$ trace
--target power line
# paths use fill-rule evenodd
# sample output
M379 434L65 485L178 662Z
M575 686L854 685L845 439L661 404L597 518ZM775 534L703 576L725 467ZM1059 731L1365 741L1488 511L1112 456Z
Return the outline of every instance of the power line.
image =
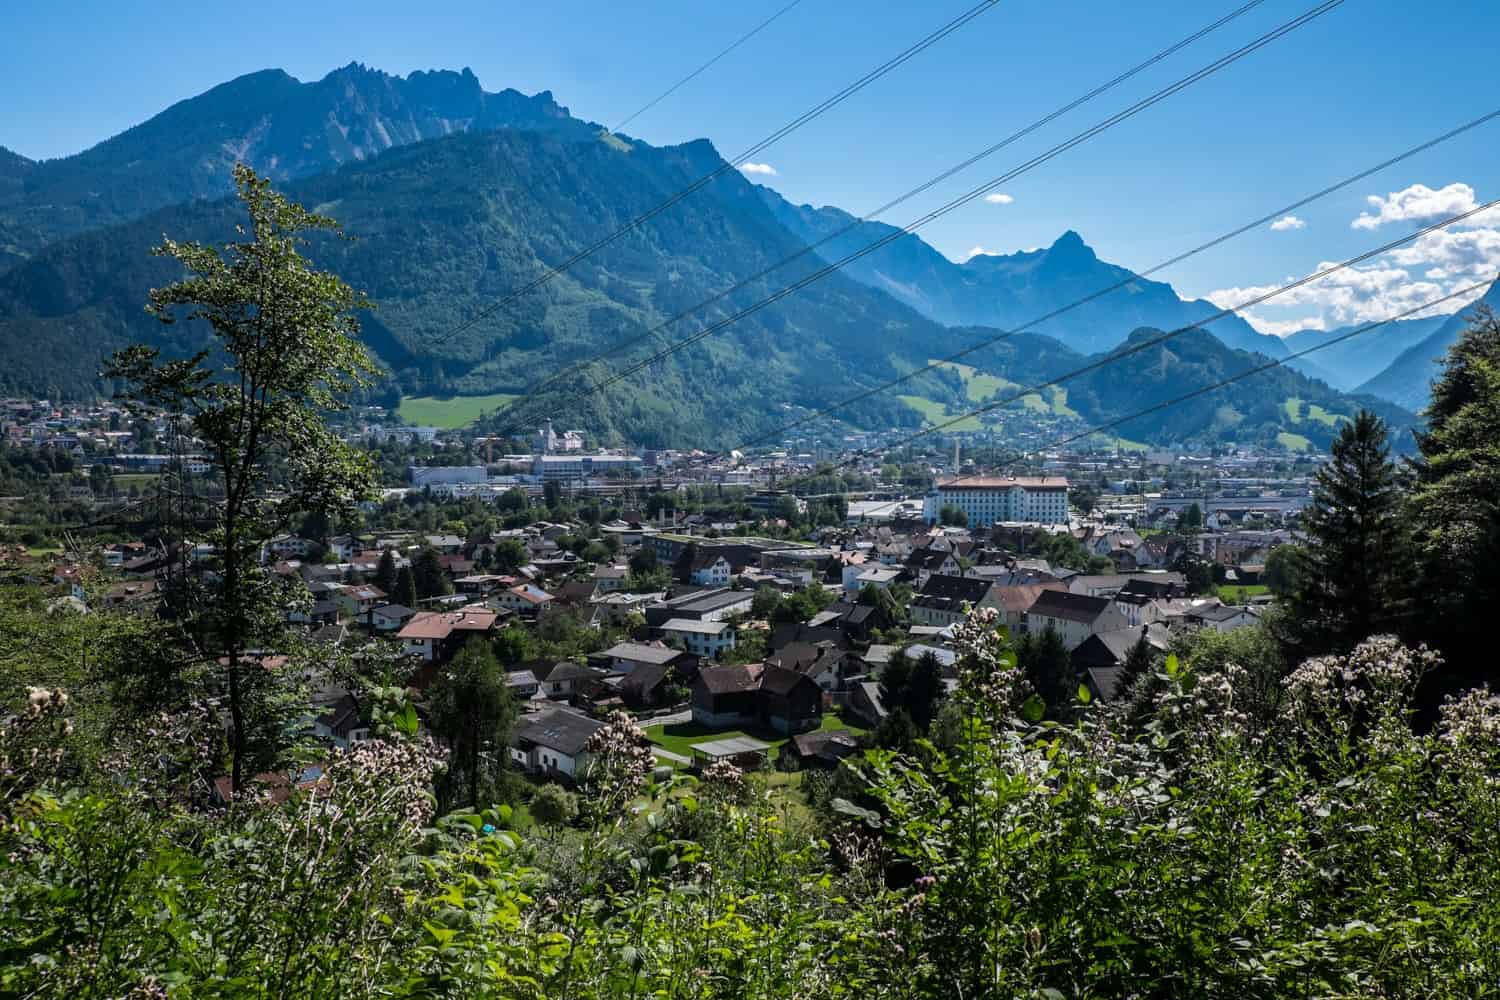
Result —
M1315 192L1139 272L1026 322L965 347L956 352L875 387L861 391L739 445L740 450L779 436L854 403L887 391L908 381L966 357L977 351L1046 322L1134 283L1137 279L1147 277L1220 245L1339 190L1346 188L1392 166L1500 117L1500 109L1496 109Z
M625 118L611 129L611 133L618 133L629 123L647 112L754 37L775 21L798 5L803 0L792 0L739 38L640 108Z
M444 343L567 270L580 261L612 243L723 175L736 169L743 163L924 51L998 4L1000 0L982 0L977 4L782 127L656 206L635 217L611 233L595 241L557 265L546 268L542 274L512 291L502 299L437 339L436 344Z
M1234 314L1237 309L1249 308L1329 276L1500 205L1500 197L1382 245L1238 303L1234 309L1223 309L1207 318L1111 352L1103 358L1041 383L1021 388L1017 393L985 404L909 437L907 441L946 429L964 420L1018 401L1027 396L1105 367Z
M678 313L637 335L618 342L543 379L506 408L516 409L552 385L589 365L641 343L700 310L726 298L892 209L919 195L1135 76L1260 5L1265 0L1251 0L1217 20L1139 63L1076 99L858 218L811 244L714 295Z
M1012 179L1056 157L1192 85L1341 5L1345 0L1326 0L1310 10L1102 121L1002 175L980 185L900 229L896 229L867 246L825 266L730 316L725 318L562 401L562 405L599 393L610 386L782 299L934 220L980 197Z
M1035 452L1063 446L1217 391L1235 383L1281 366L1298 359L1456 299L1462 298L1486 287L1494 280L1500 280L1499 276L1469 285L1442 296L1358 327L1282 358L1268 361L1212 384L1155 404L1130 414L1042 444L1031 450ZM982 474L976 473L966 476L959 475L947 481L949 485L976 478L982 478ZM871 508L869 513L896 506L905 501L894 501ZM849 463L840 463L817 474L827 474Z
M1023 388L1009 397L979 406L939 424L918 431L881 448L885 451L903 447L918 439L940 432L962 421L1011 403L1044 389L1106 366L1216 321L1235 311L1227 309L1203 320L1116 351L1099 360L1044 382ZM1256 296L1236 307L1243 308L1261 303L1387 252L1395 248L1489 210L1500 203L1499 198L1452 216L1382 245ZM869 457L871 450L865 449L831 469L839 469Z

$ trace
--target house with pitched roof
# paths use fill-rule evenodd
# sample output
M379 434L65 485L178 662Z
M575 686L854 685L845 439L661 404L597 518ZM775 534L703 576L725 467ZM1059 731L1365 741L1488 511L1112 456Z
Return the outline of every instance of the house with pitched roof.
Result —
M918 594L914 596L909 609L913 624L945 627L963 620L971 609L994 606L992 583L988 580L939 574L930 575Z
M474 636L488 636L493 630L498 617L495 611L477 606L471 606L452 611L417 612L397 633L397 638L402 641L408 654L415 655L427 663L444 662L452 656L465 641Z
M1126 627L1126 617L1110 598L1090 596L1063 591L1045 590L1039 594L1026 614L1026 631L1035 634L1051 627L1061 637L1064 645L1070 652L1092 635Z
M590 739L604 724L578 712L557 708L523 721L516 727L510 742L510 758L519 766L532 772L576 779L586 769L589 758L587 746Z

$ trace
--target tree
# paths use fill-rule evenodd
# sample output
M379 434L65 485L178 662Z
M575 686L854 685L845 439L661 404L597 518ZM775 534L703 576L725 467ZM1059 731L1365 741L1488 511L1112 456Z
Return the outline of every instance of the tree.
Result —
M1041 632L1026 635L1016 649L1019 666L1032 687L1045 704L1048 718L1066 720L1071 716L1080 682L1080 678L1061 636L1056 630L1049 626Z
M519 540L512 538L505 538L496 544L493 551L493 568L500 573L514 573L529 561L529 554L526 548Z
M939 512L940 523L945 526L967 527L969 522L965 511L954 505L944 505Z
M1156 669L1158 658L1157 651L1148 640L1144 628L1140 637L1131 647L1122 669L1120 680L1116 690L1116 696L1124 697L1132 690L1140 678L1153 674Z
M919 734L913 721L905 708L897 708L888 712L885 718L881 720L874 733L874 743L884 749L900 752L909 752L914 746Z
M413 575L418 598L428 598L446 595L451 592L451 585L438 557L438 553L433 548L423 548L413 561Z
M768 585L760 585L752 599L750 613L753 618L760 619L769 619L775 612L782 602L782 594L776 589Z
M784 521L788 526L793 526L800 522L801 516L796 498L788 494L777 497L770 507L770 514L772 519Z
M406 607L416 609L418 601L414 575L410 566L404 566L398 571L396 581L393 601Z
M487 644L476 636L468 641L445 669L441 671L429 690L428 705L432 729L450 745L449 769L442 782L443 798L448 809L454 805L458 779L467 778L467 805L478 809L481 780L492 775L504 765L508 735L516 716L516 708L502 668Z
M1194 502L1182 511L1177 522L1177 529L1179 533L1186 534L1199 532L1203 529L1204 519L1202 510L1198 502Z
M1488 621L1500 601L1500 478L1500 439L1494 431L1500 424L1500 317L1482 305L1470 318L1467 328L1449 351L1439 378L1433 384L1426 431L1417 437L1419 455L1413 464L1415 482L1406 510L1414 531L1417 585L1424 612L1417 636L1446 652L1447 688L1495 681L1493 640Z
M556 510L561 507L563 494L560 481L551 478L543 483L543 497L545 506L550 510Z
M654 548L643 546L628 559L628 566L631 573L637 576L645 576L653 573L659 569L658 561Z
M577 817L578 809L576 797L557 784L550 783L543 785L537 792L530 803L530 812L533 819L544 826L553 830L570 824Z
M1299 560L1306 556L1300 547L1292 544L1283 544L1273 548L1267 557L1262 578L1269 591L1274 595L1283 596L1294 590L1297 584L1297 568Z
M369 304L335 275L314 269L300 252L310 233L340 233L334 220L310 213L272 190L269 182L241 164L233 170L239 201L249 217L249 239L221 247L167 240L152 252L183 264L190 276L151 292L148 311L163 323L203 321L210 329L216 345L180 360L163 360L159 351L139 344L112 356L105 374L129 385L128 395L140 404L187 418L207 457L222 493L210 526L220 565L188 627L206 661L224 663L232 788L241 790L252 751L262 756L272 748L251 748L250 734L256 723L246 715L274 674L247 660L245 650L275 645L282 628L275 596L256 557L264 541L286 528L296 511L352 513L355 503L374 494L374 467L370 457L344 441L323 422L325 413L344 408L347 393L366 386L377 368L360 341L354 311Z
M498 660L504 665L516 665L533 657L534 645L530 633L522 628L511 626L500 631L496 634L493 644L493 649Z
M387 548L382 551L373 580L375 586L388 595L392 595L396 592L397 576L397 568L392 550Z
M1287 613L1280 621L1283 639L1299 657L1348 650L1370 635L1393 630L1398 607L1397 591L1403 550L1396 468L1389 459L1388 435L1384 423L1369 411L1361 411L1353 421L1345 424L1333 444L1331 458L1317 473L1312 502L1302 515L1307 544L1296 564L1297 587L1286 597Z

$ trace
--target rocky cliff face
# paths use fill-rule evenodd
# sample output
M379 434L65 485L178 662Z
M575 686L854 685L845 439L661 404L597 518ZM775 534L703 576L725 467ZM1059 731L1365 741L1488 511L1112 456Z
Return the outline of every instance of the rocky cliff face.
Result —
M471 70L416 72L407 77L394 76L353 63L307 84L277 69L244 75L171 107L147 121L74 156L40 163L0 153L0 252L19 259L62 237L126 221L171 204L228 194L232 166L241 161L280 182L312 175L370 158L392 148L462 132L507 128L542 131L580 141L596 136L600 127L574 118L546 92L528 96L511 89L486 93Z

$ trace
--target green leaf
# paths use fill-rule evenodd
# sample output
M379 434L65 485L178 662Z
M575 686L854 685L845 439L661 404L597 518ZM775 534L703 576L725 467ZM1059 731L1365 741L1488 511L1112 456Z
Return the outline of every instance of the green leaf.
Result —
M1045 714L1045 702L1037 695L1033 694L1025 700L1020 710L1022 718L1029 723L1036 723L1041 721Z
M1084 704L1087 704L1091 701L1092 697L1086 684L1080 684L1077 690L1077 696L1079 701Z
M1175 678L1179 675L1180 667L1178 659L1175 654L1169 654L1166 659L1165 666L1166 671L1169 677Z

